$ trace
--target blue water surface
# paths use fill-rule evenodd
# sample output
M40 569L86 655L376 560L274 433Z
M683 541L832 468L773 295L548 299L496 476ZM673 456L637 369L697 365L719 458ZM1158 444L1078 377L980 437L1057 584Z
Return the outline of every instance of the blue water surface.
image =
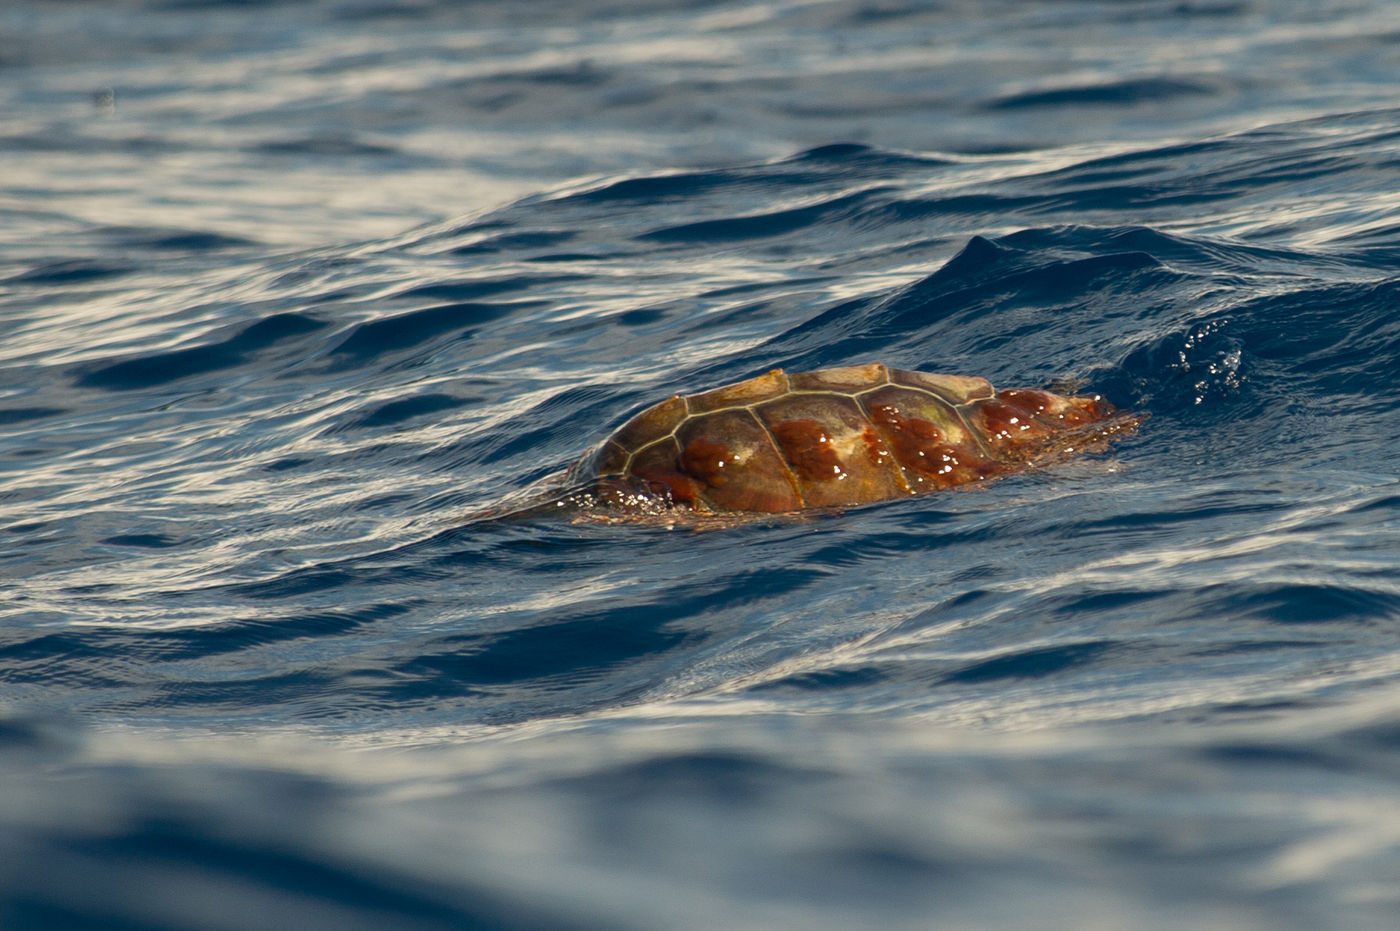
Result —
M407 3L18 0L0 12L0 707L0 926L7 928L1393 927L1400 914L1400 391L1400 109L1400 9L1383 2L945 2ZM1109 451L985 485L798 519L764 518L720 526L559 518L489 519L655 400L761 374L868 362L985 376L1000 387L1077 384L1149 419Z

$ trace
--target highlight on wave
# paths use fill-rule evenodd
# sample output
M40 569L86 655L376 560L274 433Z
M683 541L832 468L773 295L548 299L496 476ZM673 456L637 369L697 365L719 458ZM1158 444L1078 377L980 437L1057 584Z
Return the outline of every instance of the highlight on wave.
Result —
M850 507L975 483L1102 447L1112 438L1136 430L1144 415L1120 412L1099 395L1066 396L1038 389L995 390L985 378L896 369L875 363L798 373L776 369L755 378L692 395L675 395L637 414L565 474L547 481L524 506L507 509L510 514L565 509L641 515L682 509L701 514L742 512L779 513Z

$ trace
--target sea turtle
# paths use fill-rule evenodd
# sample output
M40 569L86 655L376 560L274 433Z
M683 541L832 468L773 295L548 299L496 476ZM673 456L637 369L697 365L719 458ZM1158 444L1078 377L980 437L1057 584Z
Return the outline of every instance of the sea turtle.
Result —
M874 363L800 373L777 369L748 380L690 396L674 396L636 415L568 472L559 505L685 507L698 512L782 512L858 505L976 482L1096 445L1139 424L1141 416L1119 413L1099 396L1069 397L1031 388L997 391L983 378L894 369Z

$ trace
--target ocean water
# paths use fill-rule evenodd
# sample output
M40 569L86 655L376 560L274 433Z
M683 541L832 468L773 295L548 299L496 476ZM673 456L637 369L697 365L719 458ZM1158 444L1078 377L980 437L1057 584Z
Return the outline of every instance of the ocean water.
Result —
M895 2L453 3L13 0L0 13L0 927L13 928L1394 927L1400 908L1400 128L1400 8L1384 2ZM569 465L644 405L761 373L872 362L985 376L1001 388L1073 382L1149 419L1109 451L980 486L798 519L764 518L716 528L480 516Z

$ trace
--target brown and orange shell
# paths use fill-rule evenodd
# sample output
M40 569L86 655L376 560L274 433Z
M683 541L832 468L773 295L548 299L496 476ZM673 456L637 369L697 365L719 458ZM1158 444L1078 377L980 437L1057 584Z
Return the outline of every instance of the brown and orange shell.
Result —
M1034 388L995 391L986 379L894 369L875 363L801 373L773 372L696 395L672 397L638 414L570 472L575 481L588 481L604 497L642 494L699 510L773 512L863 504L976 482L1093 446L1136 427L1141 417L1119 413L1099 396L1067 397Z

